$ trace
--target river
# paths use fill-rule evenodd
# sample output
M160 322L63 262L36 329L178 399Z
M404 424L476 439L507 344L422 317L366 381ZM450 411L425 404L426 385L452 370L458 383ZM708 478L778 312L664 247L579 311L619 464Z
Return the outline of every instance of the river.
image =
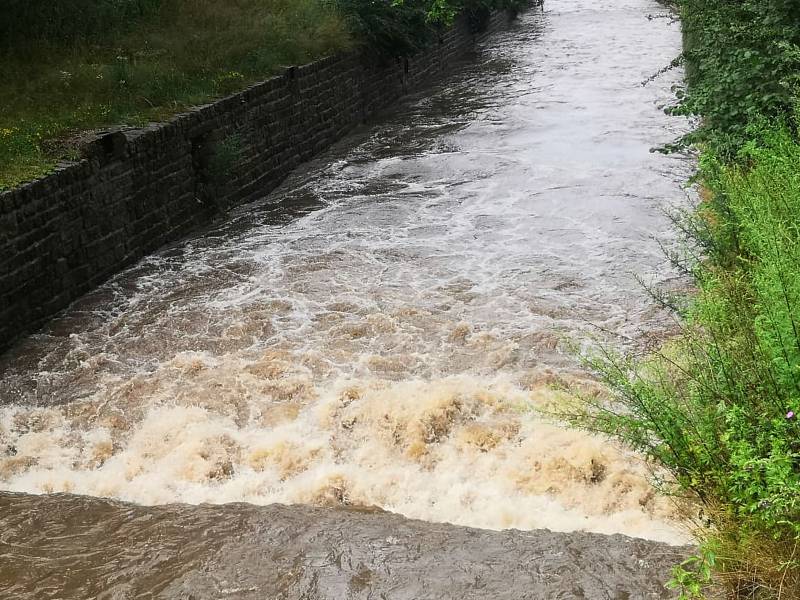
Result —
M219 583L215 596L203 596L201 558L216 551L216 566L231 579L246 555L277 551L265 528L318 530L318 536L288 537L279 544L307 557L316 543L350 544L397 529L397 540L427 537L442 557L481 564L478 546L458 552L460 535L479 540L495 563L503 559L497 549L513 544L519 557L546 538L510 530L618 534L676 545L689 540L678 509L651 489L642 460L605 439L561 427L541 414L564 399L565 384L599 392L575 359L575 349L602 343L643 350L675 327L647 296L638 279L666 289L685 285L664 257L659 242L675 237L664 209L688 202L684 186L693 164L685 157L650 152L680 135L688 124L663 112L683 74L676 70L651 78L680 52L681 30L666 8L650 0L547 0L546 7L524 13L508 30L483 40L476 55L436 86L408 99L295 173L276 193L231 214L225 221L137 264L76 303L41 332L22 341L0 360L0 520L1 586L16 598L75 597L131 598L148 565L162 565L149 582L165 597L348 597L342 591L294 596L250 564L245 587ZM608 539L608 570L651 552L670 557L668 546L640 542L641 553L612 552L625 538L573 533L550 543L598 548ZM504 596L495 592L483 597L649 597L630 569L625 578L640 591L581 595ZM506 571L496 568L497 584L514 575L513 555ZM433 581L447 576L440 566L425 572ZM220 551L235 539L239 552ZM366 574L361 591L374 588Z

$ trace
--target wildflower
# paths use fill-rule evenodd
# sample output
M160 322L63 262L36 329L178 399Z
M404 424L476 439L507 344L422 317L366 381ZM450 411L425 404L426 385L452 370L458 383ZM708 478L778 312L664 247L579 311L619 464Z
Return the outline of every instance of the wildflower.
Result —
M786 415L786 419L790 420L794 418L796 416L794 411L790 410L791 411L788 411Z

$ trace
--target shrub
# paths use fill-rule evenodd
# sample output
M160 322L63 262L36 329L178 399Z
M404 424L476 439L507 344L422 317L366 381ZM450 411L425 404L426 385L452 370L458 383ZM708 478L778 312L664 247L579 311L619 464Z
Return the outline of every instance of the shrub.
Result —
M458 14L466 13L472 22L478 25L476 31L481 30L480 23L485 24L487 15L493 10L504 9L518 10L530 3L526 0L328 0L346 19L355 37L365 45L378 51L385 56L395 57L411 55L434 41L442 28L449 26Z
M700 115L704 122L698 131L689 136L688 141L710 140L726 160L732 159L738 150L748 139L748 127L762 118L784 116L791 112L800 70L800 4L793 0L680 0L688 81L688 91L677 112Z

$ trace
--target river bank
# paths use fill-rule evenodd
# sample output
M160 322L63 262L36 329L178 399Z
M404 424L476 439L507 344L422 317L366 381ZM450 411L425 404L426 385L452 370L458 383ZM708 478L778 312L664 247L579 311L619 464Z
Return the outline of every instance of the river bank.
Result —
M64 0L53 6L11 2L0 29L0 75L4 83L0 92L0 192L51 173L63 160L81 160L83 143L93 132L113 127L140 127L152 121L163 121L188 108L238 91L283 70L286 65L301 64L352 48L356 42L334 5L311 0L248 0L222 5L201 0Z

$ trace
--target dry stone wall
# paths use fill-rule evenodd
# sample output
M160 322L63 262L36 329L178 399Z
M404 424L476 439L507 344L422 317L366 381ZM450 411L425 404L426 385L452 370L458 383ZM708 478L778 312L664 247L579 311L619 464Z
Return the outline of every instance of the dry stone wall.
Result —
M103 134L86 146L82 161L61 165L52 175L0 195L0 353L19 337L32 331L83 294L142 257L208 223L229 208L267 195L296 167L336 142L355 126L435 76L446 73L458 59L474 47L475 38L466 19L461 19L431 48L408 60L379 61L366 55L338 55L302 66L288 68L284 73L224 99L176 116L170 121L134 131L114 131ZM495 14L489 26L493 30L508 20L507 14Z

